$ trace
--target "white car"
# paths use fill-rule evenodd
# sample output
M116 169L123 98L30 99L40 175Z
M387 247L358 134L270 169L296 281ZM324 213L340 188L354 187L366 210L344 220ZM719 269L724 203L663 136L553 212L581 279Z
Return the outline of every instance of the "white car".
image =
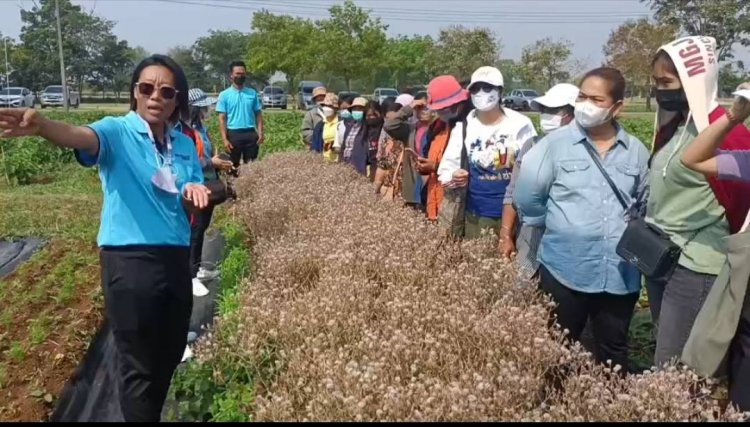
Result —
M381 104L382 104L384 100L390 97L395 98L399 96L399 92L394 88L376 88L373 93L372 98L374 100Z
M35 103L35 95L29 89L21 87L8 87L6 88L0 89L0 107L8 107L17 108L28 107L33 108Z
M53 85L45 88L41 95L40 104L43 109L48 107L63 106L63 87L60 85ZM80 104L80 94L69 86L68 89L68 105L74 108L78 108Z

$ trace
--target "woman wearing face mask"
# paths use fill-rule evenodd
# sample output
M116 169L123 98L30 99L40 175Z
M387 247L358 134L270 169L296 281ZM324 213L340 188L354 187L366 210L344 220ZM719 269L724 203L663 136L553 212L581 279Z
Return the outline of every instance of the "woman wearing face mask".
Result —
M511 178L504 201L503 222L501 229L500 252L502 257L511 258L516 251L517 246L518 255L519 277L527 280L536 276L539 266L537 259L538 247L544 232L544 227L527 225L522 223L516 238L514 234L518 220L513 195L522 163L523 156L542 138L538 136L525 143L516 159ZM562 83L554 86L543 96L532 101L532 107L541 112L540 123L544 133L549 134L560 128L568 125L574 118L574 108L579 92L578 88L572 84Z
M403 94L397 98L397 108L390 117L386 118L384 129L389 137L400 142L406 150L403 155L401 163L400 179L402 184L402 197L407 206L422 211L424 204L422 199L423 193L423 181L418 170L417 160L419 156L422 143L420 142L424 137L427 127L415 118L415 108L424 109L424 102L415 102L413 95ZM404 105L400 103L408 103Z
M554 310L558 324L569 331L570 340L579 340L587 321L591 321L596 349L595 356L600 363L611 359L613 365L620 365L624 374L628 368L628 330L641 285L640 271L617 255L616 248L627 225L627 212L597 164L601 165L615 185L622 198L631 206L636 202L642 183L648 179L648 151L638 139L625 131L615 119L623 108L625 81L618 69L598 68L587 73L581 82L579 96L575 108L575 122L544 137L524 157L514 195L514 201L525 224L545 227L538 254L542 291L551 296L557 305Z
M653 60L653 75L659 107L656 122L660 124L655 140L651 163L650 189L646 221L668 235L673 243L681 249L681 255L670 276L646 278L651 313L658 330L655 357L655 363L660 367L680 356L696 318L725 261L726 255L724 240L730 233L732 217L737 217L731 203L725 207L717 196L726 192L730 187L714 186L703 175L688 168L679 160L701 130L708 126L712 110L719 106L716 102L718 66L712 59L716 48L712 38L690 37L677 40L662 47ZM695 58L705 66L705 72L695 73L690 70L690 58Z
M220 181L218 170L229 171L233 165L231 161L220 159L218 155L214 155L213 145L209 138L205 122L209 115L209 107L216 104L217 100L206 96L205 92L200 89L190 89L188 96L190 106L188 123L180 122L175 128L194 140L206 185L213 181ZM191 241L190 254L191 271L193 279L193 290L196 295L203 296L208 291L197 278L199 274L204 239L205 233L210 224L215 205L209 204L205 209L191 216Z
M452 131L450 141L438 170L439 180L445 186L462 187L468 185L465 212L465 237L470 239L480 237L482 230L489 229L498 234L501 228L502 206L516 156L523 144L537 134L530 119L524 115L511 110L503 109L500 102L502 96L503 78L500 71L493 67L482 67L473 73L469 88L474 109L467 117L465 139L463 125L457 125ZM464 148L469 162L469 171L461 169L461 158Z
M344 133L339 140L340 144L339 150L339 162L344 162L349 163L362 175L367 176L367 170L369 150L369 146L367 136L370 136L365 123L365 111L368 106L368 102L365 98L357 97L352 102L350 110L352 115L351 120L345 121L345 126Z
M133 72L130 88L130 112L122 117L108 117L88 126L76 126L48 119L32 109L0 109L0 128L4 137L34 135L40 136L60 147L74 149L78 162L85 166L98 166L104 194L99 237L101 271L105 308L105 318L113 333L118 368L115 372L121 410L125 421L158 422L173 373L184 353L192 306L190 267L190 228L186 209L201 209L207 207L209 192L202 184L203 176L194 144L189 138L169 126L188 113L188 85L184 72L171 58L156 54L142 61Z
M400 198L403 196L402 191L402 184L403 182L401 174L404 166L404 152L405 144L403 140L405 136L401 135L402 140L392 136L389 127L394 120L401 115L399 113L402 109L402 104L394 102L384 103L385 126L383 127L377 155L377 168L374 181L375 185L375 195L381 195L381 188L385 185L386 187L395 186L393 193L394 198Z
M323 121L316 125L313 134L311 150L323 153L324 158L330 162L337 162L338 156L333 147L338 130L339 120L337 113L338 107L338 97L332 93L327 93L321 105L321 112L324 117Z
M438 220L439 212L444 196L444 190L438 178L438 169L447 147L452 131L457 123L466 123L466 119L469 113L473 108L469 99L469 94L452 75L438 76L430 82L427 89L428 99L427 109L434 112L438 117L428 129L423 140L420 155L417 159L417 169L420 174L426 177L426 184L427 188L425 206L427 219L434 222Z

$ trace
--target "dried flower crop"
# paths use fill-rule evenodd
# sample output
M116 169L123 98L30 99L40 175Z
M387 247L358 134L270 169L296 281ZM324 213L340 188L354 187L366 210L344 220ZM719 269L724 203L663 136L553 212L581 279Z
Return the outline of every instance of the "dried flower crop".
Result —
M493 238L459 244L444 242L440 230L409 209L375 200L371 185L346 166L325 164L322 158L305 153L276 154L246 168L237 186L241 200L235 208L253 235L253 276L243 285L240 310L217 321L217 329L197 349L201 363L230 360L253 372L257 379L254 406L245 408L258 420L505 420L610 421L738 419L733 411L722 412L705 389L695 393L697 379L691 372L677 369L620 378L608 368L595 365L580 346L564 347L560 330L548 330L549 303L536 295L534 283L517 284L514 265L497 259ZM546 381L555 367L565 365L572 372L557 391ZM227 375L220 369L215 370L216 378Z

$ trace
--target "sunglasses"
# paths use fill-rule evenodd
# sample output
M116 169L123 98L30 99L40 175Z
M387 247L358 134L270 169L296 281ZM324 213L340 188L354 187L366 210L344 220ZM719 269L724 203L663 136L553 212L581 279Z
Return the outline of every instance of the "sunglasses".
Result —
M151 96L156 88L154 84L145 82L139 82L135 84L135 85L141 95L148 97ZM179 91L172 87L164 85L158 88L160 96L166 100L170 100L174 99Z
M476 84L471 87L470 92L472 94L478 94L480 91L489 92L497 88L495 88L495 87L486 83L481 82Z

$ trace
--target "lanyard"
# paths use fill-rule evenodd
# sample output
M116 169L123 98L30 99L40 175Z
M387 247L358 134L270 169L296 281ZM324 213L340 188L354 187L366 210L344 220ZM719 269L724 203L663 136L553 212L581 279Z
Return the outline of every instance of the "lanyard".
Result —
M157 144L155 140L152 140L157 164L157 167L162 167L166 165L171 168L173 163L172 146L171 139L168 134L165 134L166 149L166 156L162 155L159 151L156 144Z
M157 148L157 143L150 126L139 114L137 116L143 124L153 145L157 168L160 168L166 165L171 169L173 162L173 149L170 134L171 130L168 125L165 131L166 155L167 156L162 155Z

